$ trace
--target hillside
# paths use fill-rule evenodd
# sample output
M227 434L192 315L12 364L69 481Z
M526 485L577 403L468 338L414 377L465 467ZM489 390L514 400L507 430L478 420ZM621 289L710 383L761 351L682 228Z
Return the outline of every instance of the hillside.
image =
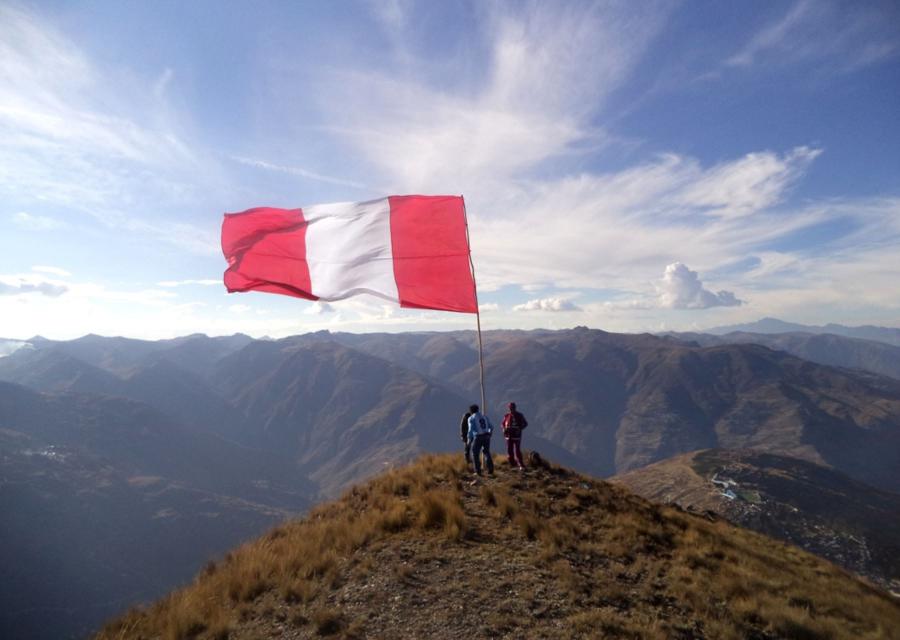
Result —
M701 348L650 336L627 336L588 330L573 330L510 341L486 357L488 388L502 398L526 398L529 403L521 408L534 418L535 433L594 463L591 472L601 476L626 471L681 453L704 448L755 448L826 464L880 488L900 487L900 382L887 378L823 366L756 345L727 345ZM454 378L474 393L478 379L473 368Z
M158 597L196 572L207 559L306 509L315 490L286 456L248 449L186 428L144 404L120 398L74 394L40 394L15 385L0 383L0 558L5 578L0 584L0 638L83 638L105 619L134 602Z
M96 638L306 638L328 636L351 638L717 638L897 638L900 627L900 606L884 594L805 552L720 521L713 522L669 507L656 506L617 486L556 467L530 469L524 476L501 465L497 476L472 487L457 457L429 456L408 467L395 469L349 491L341 500L318 507L307 518L281 526L210 565L189 586L142 610L136 610L109 624Z
M802 460L753 451L706 450L686 454L614 477L612 481L621 483L645 498L665 503L673 503L697 512L712 511L735 523L799 546L900 593L900 494L879 491L832 470Z

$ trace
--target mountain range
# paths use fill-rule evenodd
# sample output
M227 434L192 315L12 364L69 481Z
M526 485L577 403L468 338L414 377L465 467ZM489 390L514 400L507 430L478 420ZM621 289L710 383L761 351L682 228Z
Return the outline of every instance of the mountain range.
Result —
M767 450L829 465L863 481L894 491L900 484L900 381L862 371L823 366L754 344L700 346L667 337L608 333L598 330L576 329L556 332L491 331L485 335L485 366L490 416L499 417L507 400L517 400L532 424L526 437L565 458L564 462L600 476L626 471L681 453L711 447ZM273 341L197 336L159 343L90 336L61 344L45 341L0 360L0 378L41 391L70 391L119 396L147 404L196 431L214 434L250 447L287 454L329 495L395 461L408 459L421 452L455 448L457 416L480 394L477 355L472 332L428 334L333 334L322 332Z
M734 344L759 344L774 350L780 350L810 361L837 367L856 369L900 379L900 347L872 340L847 337L831 334L789 333L766 334L762 333L733 332L720 335L697 333L670 333L664 334L700 346L708 346Z
M3 620L40 625L44 617L34 603L53 601L55 585L73 584L61 574L48 573L36 549L58 548L70 575L79 573L100 553L111 568L127 566L166 513L189 529L209 511L231 521L229 541L173 528L173 538L157 540L162 548L182 536L193 537L189 563L179 556L155 558L166 578L156 581L149 571L135 579L134 601L159 594L162 581L171 587L238 539L384 470L428 452L461 450L457 422L467 406L480 396L475 333L348 334L321 332L276 340L255 340L243 335L214 338L198 335L157 342L90 336L71 341L32 340L0 361L0 380L7 381L0 406L4 469L0 495L12 511L31 515L0 530L0 545L11 558L21 558L21 575L33 574L35 586L5 608ZM866 371L822 365L756 344L702 344L670 336L615 334L580 328L566 331L499 331L484 333L488 413L497 423L507 401L516 401L529 419L524 445L560 463L599 477L625 472L680 454L706 448L753 449L819 464L887 492L900 488L900 381ZM64 515L104 512L110 532L126 521L132 525L132 548L88 533L93 525ZM104 593L85 590L81 613L100 610L104 601L122 605L122 586L111 579ZM106 495L106 470L124 490L113 500ZM75 548L60 544L60 526L81 541ZM215 509L204 502L217 495Z
M866 340L881 342L895 346L900 346L900 329L868 325L858 326L848 326L832 323L818 326L793 323L767 317L755 322L710 328L703 333L722 335L733 333L762 333L766 334L783 333L829 334Z

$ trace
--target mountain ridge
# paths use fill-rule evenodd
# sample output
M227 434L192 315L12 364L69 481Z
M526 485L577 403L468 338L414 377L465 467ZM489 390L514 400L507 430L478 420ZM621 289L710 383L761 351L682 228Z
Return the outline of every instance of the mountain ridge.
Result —
M856 369L900 379L900 347L872 340L848 337L831 334L815 334L798 332L765 334L761 333L734 332L717 335L691 332L687 333L668 332L664 335L689 343L693 343L699 346L716 346L747 343L759 344L775 350L780 350L810 361L836 367Z
M705 330L704 333L720 335L736 332L759 333L795 333L832 334L855 338L872 340L900 347L900 328L875 326L871 325L853 326L847 326L833 323L817 326L787 322L775 318L767 317L754 322L715 327Z

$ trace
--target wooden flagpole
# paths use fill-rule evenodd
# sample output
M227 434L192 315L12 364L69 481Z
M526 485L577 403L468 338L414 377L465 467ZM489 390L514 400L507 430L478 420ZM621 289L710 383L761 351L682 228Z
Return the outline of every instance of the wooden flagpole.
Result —
M485 383L482 336L480 318L480 311L478 302L477 285L474 263L472 255L467 214L464 198L460 196L463 202L464 216L469 257L470 267L473 279L473 283L476 308L477 335L479 355L481 398L481 411L486 414L487 410L485 398Z

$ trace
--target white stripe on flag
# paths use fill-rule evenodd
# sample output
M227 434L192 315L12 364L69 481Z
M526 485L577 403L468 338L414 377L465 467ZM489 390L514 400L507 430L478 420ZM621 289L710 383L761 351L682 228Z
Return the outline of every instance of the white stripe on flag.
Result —
M369 293L398 303L399 297L394 273L390 223L391 219L389 199L384 198L367 202L316 205L303 208L303 217L308 223L306 234L306 257L309 268L312 293L325 301L340 300L359 293Z

